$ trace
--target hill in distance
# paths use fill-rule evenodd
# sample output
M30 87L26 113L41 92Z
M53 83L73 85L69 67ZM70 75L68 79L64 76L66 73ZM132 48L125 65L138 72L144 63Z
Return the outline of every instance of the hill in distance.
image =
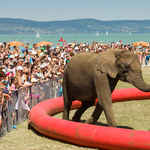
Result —
M150 34L150 20L128 20L102 21L94 19L82 19L63 21L48 21L44 22L21 19L1 18L0 19L0 34L3 35L7 34L11 35L22 34L35 34L37 30L42 34L95 34L97 30L98 30L100 34L105 34L107 30L108 34L130 34L128 33L137 34Z

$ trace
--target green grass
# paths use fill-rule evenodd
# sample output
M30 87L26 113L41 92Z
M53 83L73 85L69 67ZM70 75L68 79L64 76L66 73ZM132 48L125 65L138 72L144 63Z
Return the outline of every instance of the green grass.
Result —
M16 130L12 130L9 134L3 137L3 141L0 141L3 145L0 148L1 149L13 150L17 149L22 150L59 150L57 149L66 150L91 150L93 149L91 148L82 147L63 142L48 138L38 133L34 130L28 130L28 121L26 121L19 125L18 125ZM142 100L138 101L134 101L124 102L114 103L113 106L114 114L116 119L117 127L138 130L144 130L149 131L150 129L150 101L148 100ZM142 68L144 80L148 83L150 84L150 67L146 67ZM89 108L83 115L81 119L81 120L85 120L92 114L94 107ZM107 126L107 122L105 118L104 114L103 112L101 116L96 124L98 125L102 125ZM132 85L127 83L121 82L119 82L116 88L128 88L133 87ZM71 119L76 110L72 110L70 114ZM63 117L62 116L62 113L53 116L59 118Z

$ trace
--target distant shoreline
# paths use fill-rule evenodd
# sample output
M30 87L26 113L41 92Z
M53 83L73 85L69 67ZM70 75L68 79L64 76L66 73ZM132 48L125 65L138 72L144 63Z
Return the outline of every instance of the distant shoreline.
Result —
M0 18L0 35L17 35L25 35L30 34L32 35L39 31L40 35L51 34L95 34L98 29L99 34L104 34L107 32L110 34L150 34L150 28L149 23L150 25L150 20L122 20L102 21L94 19L79 19L63 21L42 21L44 22L39 21L35 21L22 19L4 18Z
M79 34L77 33L77 34L63 34L63 35L58 35L58 34L40 34L41 36L56 35L57 36L63 37L64 35L94 35L94 34ZM12 36L15 36L15 35L19 36L20 35L20 36L24 36L25 35L25 36L35 36L35 34L0 34L0 35L8 35L8 36L11 36L12 35ZM133 33L133 34L130 34L130 35L150 35L150 33ZM109 35L129 35L129 34L125 34L125 33L116 33L116 34L113 33L113 34L110 33ZM106 35L106 34L101 34L101 35ZM109 36L107 35L107 36Z

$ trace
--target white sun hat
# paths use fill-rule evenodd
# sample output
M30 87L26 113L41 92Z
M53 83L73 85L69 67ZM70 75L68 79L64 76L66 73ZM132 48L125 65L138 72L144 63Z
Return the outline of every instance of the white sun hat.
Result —
M48 59L49 62L51 59L51 57L46 58Z
M23 67L21 66L17 66L17 68L15 69L19 70L23 70Z
M10 55L9 59L10 58L14 58L15 56L14 55Z
M19 56L17 52L16 54L15 52L14 57Z
M43 65L40 65L40 68L45 68L45 65L41 64Z
M32 51L31 53L32 55L36 55L38 53L36 51Z
M75 49L76 50L80 49L76 46Z
M41 65L47 66L49 66L45 63L44 63Z

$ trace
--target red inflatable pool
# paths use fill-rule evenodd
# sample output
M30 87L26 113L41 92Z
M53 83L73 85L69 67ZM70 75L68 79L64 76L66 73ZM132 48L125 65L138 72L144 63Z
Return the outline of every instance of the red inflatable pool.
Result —
M48 100L46 100L40 103L33 107L30 113L29 118L29 124L39 132L44 135L55 139L82 146L97 148L107 149L120 150L129 150L138 149L143 150L145 149L150 150L150 133L149 131L145 131L126 129L107 127L100 126L74 122L72 121L68 121L52 117L53 114L64 111L63 110L63 98L61 97L57 97L59 98L55 98ZM130 88L128 89L119 89L114 91L112 95L112 101L115 102L127 101L131 100L150 99L150 92L146 93L139 90L135 88ZM74 101L71 109L78 108L81 106L81 102L77 101Z

